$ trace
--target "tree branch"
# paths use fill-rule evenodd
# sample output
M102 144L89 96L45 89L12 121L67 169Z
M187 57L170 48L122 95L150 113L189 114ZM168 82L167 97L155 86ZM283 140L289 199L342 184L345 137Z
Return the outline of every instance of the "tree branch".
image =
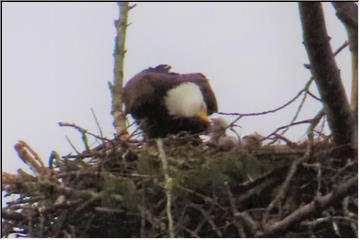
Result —
M291 181L296 173L299 165L305 162L310 159L311 153L311 147L309 144L309 147L304 155L293 162L287 175L286 178L283 183L277 194L268 206L263 216L262 223L265 227L268 220L270 212L276 207L274 206L280 202L282 202L289 188Z
M170 239L175 237L174 227L174 223L171 210L172 195L171 190L172 192L172 179L169 175L168 167L168 163L163 146L163 141L159 137L156 141L159 152L160 158L162 162L162 167L163 167L165 186L166 200L166 210L168 221L168 231Z
M304 42L311 64L311 70L319 90L329 122L330 127L336 144L356 143L356 127L354 118L351 113L350 108L340 76L340 72L334 59L333 52L329 43L329 39L325 24L321 3L317 2L301 2L299 5L301 19L303 30Z
M43 174L47 174L48 170L44 165L42 161L36 152L25 142L21 140L15 145L15 149L19 156L25 164L27 164L34 173L42 175Z
M123 109L123 104L122 95L124 72L124 60L126 52L125 45L126 36L126 32L128 24L128 12L130 8L128 2L118 2L120 13L119 20L115 21L117 33L117 35L115 38L115 46L114 55L115 59L114 72L114 84L109 83L110 88L112 96L112 114L114 119L113 124L116 130L116 133L119 135L126 132L126 120L125 115Z
M351 106L354 113L356 119L357 119L358 103L358 5L354 2L333 2L333 5L336 10L336 14L343 23L348 33L350 48L351 53L352 51L352 70L353 68L352 75L353 73L352 79L352 83Z
M357 189L358 176L354 176L345 182L336 187L335 187L333 191L325 195L321 196L309 203L299 208L283 219L277 222L268 225L263 229L265 229L264 234L258 234L258 237L270 236L282 231L286 229L290 226L298 222L314 213L323 209L336 202L336 200L340 199L344 197L352 191Z

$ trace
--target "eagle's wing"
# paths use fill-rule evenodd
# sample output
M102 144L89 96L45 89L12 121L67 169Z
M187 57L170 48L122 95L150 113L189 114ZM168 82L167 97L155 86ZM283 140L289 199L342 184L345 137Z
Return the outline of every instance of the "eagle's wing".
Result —
M160 104L168 89L169 89L176 85L177 80L175 78L176 74L166 73L162 71L163 69L159 71L152 69L149 71L143 71L131 78L124 88L122 96L126 107L126 113L131 113L140 118L146 117L146 112L155 105Z
M146 73L139 73L132 78L125 86L122 94L123 100L125 104L125 113L137 113L134 115L141 115L141 111L138 111L153 99L155 94L155 87L151 84L151 80ZM140 117L142 116L137 116Z

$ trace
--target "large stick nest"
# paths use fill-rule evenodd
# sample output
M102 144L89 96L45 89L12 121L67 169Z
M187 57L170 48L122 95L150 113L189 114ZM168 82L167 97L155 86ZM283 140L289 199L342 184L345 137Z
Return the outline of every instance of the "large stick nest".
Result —
M17 196L2 209L2 236L57 237L167 237L173 235L179 237L357 237L357 162L355 155L346 148L322 143L306 144L302 147L292 148L279 145L253 148L241 147L226 151L202 142L194 136L181 135L163 139L163 147L168 165L167 173L171 181L165 184L163 165L159 153L159 147L153 141L143 142L122 141L118 139L106 142L99 147L80 154L59 157L54 151L49 161L49 166L38 166L36 177L21 171L16 174L3 173L3 190L7 196ZM23 146L17 146L23 160L32 153ZM171 209L166 208L170 195ZM169 224L169 213L173 222ZM166 190L171 194L165 194Z

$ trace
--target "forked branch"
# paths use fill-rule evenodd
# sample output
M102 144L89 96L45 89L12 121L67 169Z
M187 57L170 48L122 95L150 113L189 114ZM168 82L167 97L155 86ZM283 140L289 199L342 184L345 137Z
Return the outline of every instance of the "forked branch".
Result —
M350 108L340 76L340 72L336 64L334 57L333 52L329 43L329 39L325 24L321 3L317 2L301 2L299 5L301 19L303 30L304 43L311 63L311 70L319 90L324 105L324 109L336 144L344 144L353 143L355 146L356 138L356 124Z

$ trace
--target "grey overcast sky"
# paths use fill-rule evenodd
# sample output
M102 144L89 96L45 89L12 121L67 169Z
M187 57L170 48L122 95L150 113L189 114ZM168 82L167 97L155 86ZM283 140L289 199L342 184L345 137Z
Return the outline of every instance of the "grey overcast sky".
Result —
M46 164L51 151L56 150L63 156L73 151L65 138L66 134L82 151L81 136L73 129L61 128L56 124L61 121L74 123L93 132L99 133L89 108L94 108L105 135L111 139L114 133L110 111L111 103L107 82L113 79L114 20L118 17L118 6L114 3L39 3L7 2L2 4L2 152L3 171L14 172L24 165L13 149L18 140L24 140L37 152ZM125 80L145 68L167 63L173 66L173 71L184 73L201 72L208 77L217 96L220 111L247 113L273 109L283 104L298 93L311 76L303 66L308 60L302 41L302 35L297 3L139 3L130 13L125 64ZM295 112L299 101L278 113L267 116L245 118L238 123L243 127L238 131L243 135L257 131L261 134L268 134L278 127L289 123ZM330 3L323 3L327 26L333 51L343 44L347 36ZM345 49L336 58L347 93L350 93L351 69L349 49ZM321 109L321 105L309 98L299 119L311 118ZM305 127L296 127L286 135L294 141L304 138ZM312 92L317 93L315 86Z

